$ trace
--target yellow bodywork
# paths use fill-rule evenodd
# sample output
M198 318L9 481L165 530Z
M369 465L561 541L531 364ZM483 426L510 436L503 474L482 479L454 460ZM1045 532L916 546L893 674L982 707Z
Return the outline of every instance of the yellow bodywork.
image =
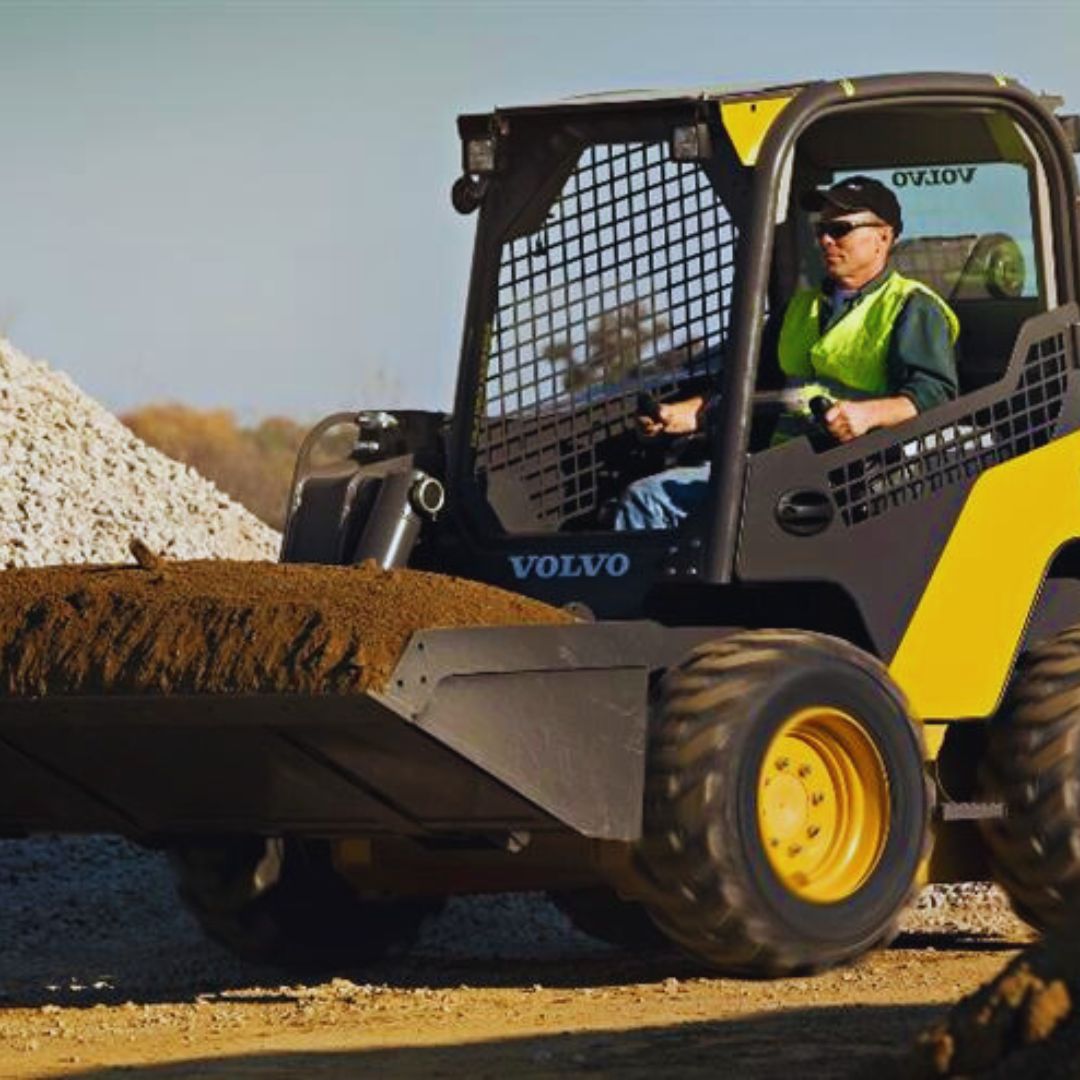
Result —
M1074 433L985 472L974 484L890 666L890 674L906 694L914 714L925 719L986 718L996 710L1049 563L1064 544L1080 535L1080 433Z
M848 713L828 706L800 710L782 726L767 747L758 778L757 798L759 833L772 869L788 891L811 903L837 903L854 894L871 874L880 859L889 831L889 789L887 771L874 743L862 724Z
M742 164L750 166L756 164L761 146L768 131L779 114L794 99L792 95L754 100L720 103L721 120L734 146Z
M936 760L951 720L987 719L997 710L1048 568L1058 550L1080 535L1080 433L1073 433L985 472L974 484L890 666L890 674L907 695L913 714L923 719L928 760ZM936 827L933 850L918 874L921 882L969 880L988 875L974 821Z

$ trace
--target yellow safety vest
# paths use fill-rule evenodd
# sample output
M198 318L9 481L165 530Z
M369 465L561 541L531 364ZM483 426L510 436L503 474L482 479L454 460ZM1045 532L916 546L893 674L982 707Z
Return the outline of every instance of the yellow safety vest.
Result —
M902 308L913 293L922 292L938 304L949 325L950 340L955 343L959 333L959 320L945 301L927 286L893 271L883 284L864 297L822 334L820 318L823 295L819 289L800 291L791 301L784 316L778 348L780 365L790 384L797 385L807 381L821 382L834 390L834 395L861 398L886 396L896 390L888 385L887 358L892 330Z

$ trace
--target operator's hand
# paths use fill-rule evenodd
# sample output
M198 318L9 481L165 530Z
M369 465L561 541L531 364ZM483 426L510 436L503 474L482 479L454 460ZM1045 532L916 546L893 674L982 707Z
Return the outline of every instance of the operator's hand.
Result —
M639 431L646 438L652 438L662 434L673 435L692 434L698 430L699 413L703 405L703 398L695 397L680 402L662 403L658 406L659 419L639 414L635 417Z
M840 443L847 443L876 428L893 426L917 415L917 408L907 396L860 401L837 401L824 417L825 426L831 435Z
M847 443L871 430L873 417L871 411L866 407L871 403L841 400L834 403L824 417L824 424L831 435L840 443Z

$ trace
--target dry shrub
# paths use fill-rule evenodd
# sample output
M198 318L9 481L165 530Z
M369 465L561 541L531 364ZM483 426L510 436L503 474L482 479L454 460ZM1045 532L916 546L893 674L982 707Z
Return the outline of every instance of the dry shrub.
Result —
M283 417L267 418L254 427L241 427L232 412L225 409L201 410L179 404L153 404L123 415L121 419L139 438L167 455L192 467L268 524L278 529L283 527L289 485L298 448L307 430L305 426Z

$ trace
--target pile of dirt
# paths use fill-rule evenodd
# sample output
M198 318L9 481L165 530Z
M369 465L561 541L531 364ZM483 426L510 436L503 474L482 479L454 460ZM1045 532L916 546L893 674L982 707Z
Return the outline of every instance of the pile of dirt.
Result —
M990 981L955 1006L945 1019L920 1037L911 1056L896 1069L897 1080L935 1080L946 1077L992 1078L996 1080L1025 1080L1036 1077L1051 1080L1080 1077L1080 1013L1075 1006L1080 1000L1080 941L1072 938L1049 938L1023 952Z
M165 561L135 544L138 565L9 570L0 575L0 689L13 696L112 692L349 693L383 686L411 634L420 628L565 623L572 617L547 605L474 582L411 570L382 571L373 562L347 567L255 563L219 560Z

